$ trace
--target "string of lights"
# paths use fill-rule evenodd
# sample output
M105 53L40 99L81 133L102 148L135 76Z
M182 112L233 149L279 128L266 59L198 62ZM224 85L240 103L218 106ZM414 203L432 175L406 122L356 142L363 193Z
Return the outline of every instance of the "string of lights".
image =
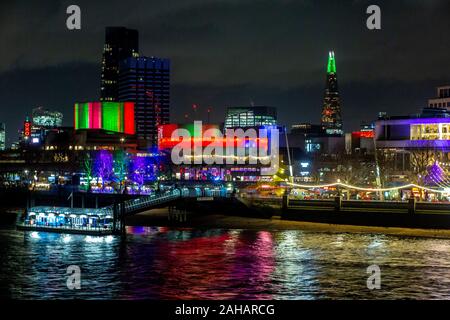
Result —
M438 190L433 189L418 185L413 183L396 187L384 188L368 188L355 186L347 184L341 182L337 182L328 184L316 185L305 185L293 183L288 182L288 184L296 187L308 189L317 189L331 187L335 187L339 186L344 188L370 192L382 192L399 190L411 188L416 188L427 191L432 192L444 194L449 192L448 191Z
M241 160L255 159L258 160L266 160L271 158L271 156L243 156L227 155L229 156L223 155L185 155L186 158L195 159L214 158L234 159Z

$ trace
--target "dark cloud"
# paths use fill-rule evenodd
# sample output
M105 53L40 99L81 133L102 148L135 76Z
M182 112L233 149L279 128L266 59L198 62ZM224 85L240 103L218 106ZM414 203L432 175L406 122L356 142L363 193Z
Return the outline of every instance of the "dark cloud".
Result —
M15 131L24 115L37 105L60 109L66 113L67 122L71 121L71 107L74 101L98 98L100 63L105 25L123 25L140 30L141 54L172 58L172 102L174 121L194 102L214 105L218 122L226 106L253 102L278 106L281 120L288 122L317 121L319 117L327 51L332 49L336 50L338 73L343 99L344 120L347 129L354 129L361 120L369 120L382 110L401 113L416 112L434 92L433 85L449 82L450 66L447 59L450 46L450 2L443 0L424 0L376 1L382 10L382 31L370 32L365 26L367 6L373 3L368 1L292 0L182 0L157 1L138 0L116 1L18 1L0 3L0 39L3 48L0 54L0 94L4 105L0 110L0 121L7 121L9 137ZM65 28L66 9L69 4L78 4L82 10L82 31L70 31Z

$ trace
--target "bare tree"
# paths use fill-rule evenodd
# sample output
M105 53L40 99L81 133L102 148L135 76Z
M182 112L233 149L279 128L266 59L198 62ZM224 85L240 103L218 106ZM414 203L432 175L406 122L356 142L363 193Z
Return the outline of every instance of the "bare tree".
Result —
M396 153L388 150L386 150L380 149L376 151L377 153L377 159L378 165L380 172L380 180L381 186L385 186L389 181L392 176L396 173L395 163L396 157Z
M437 157L437 153L435 149L429 148L422 149L416 149L408 151L410 155L411 177L415 183L423 184L423 177L426 176L428 167L436 161Z
M91 190L91 182L93 178L93 161L90 152L86 152L85 156L82 163L83 167L83 170L86 175L87 183L88 186L87 191L90 192Z

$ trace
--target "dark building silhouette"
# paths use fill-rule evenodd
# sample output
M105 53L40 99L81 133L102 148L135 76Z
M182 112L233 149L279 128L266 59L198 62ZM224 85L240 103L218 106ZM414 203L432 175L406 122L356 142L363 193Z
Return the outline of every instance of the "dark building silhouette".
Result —
M101 88L100 101L118 101L118 86L119 66L121 61L129 57L137 57L139 49L138 32L137 30L128 29L124 27L107 27L105 34L105 42L103 51L101 81Z
M329 52L327 71L327 75L325 93L323 103L321 120L321 124L325 131L329 135L334 135L343 136L343 124L341 114L341 106L340 95L339 95L337 78L335 57L333 51Z
M157 131L158 125L169 123L170 89L170 60L153 57L145 57L133 58L129 57L120 64L119 89L119 101L135 102L135 125L139 148L143 149L157 146Z

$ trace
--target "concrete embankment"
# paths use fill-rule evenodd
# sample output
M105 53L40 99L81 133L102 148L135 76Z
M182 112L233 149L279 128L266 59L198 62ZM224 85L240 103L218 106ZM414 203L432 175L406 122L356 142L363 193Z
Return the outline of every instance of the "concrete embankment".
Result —
M128 218L125 223L130 226L161 226L204 229L245 229L266 231L279 230L302 230L306 232L348 233L369 233L416 237L424 237L445 238L450 239L450 230L427 229L411 228L360 226L337 224L282 220L279 217L269 218L245 217L233 215L233 213L225 214L189 215L187 221L181 223L179 222L168 221L168 210L165 208L147 211Z
M296 210L290 209L283 213L283 219L295 221L304 221L318 223L338 224L360 226L383 227L413 228L450 230L450 213L420 213L388 212L372 212L368 210L355 212L347 211L336 212L334 211L316 211Z
M429 212L425 213L409 213L405 211L396 212L392 210L383 211L379 208L365 208L354 211L335 211L329 208L295 208L281 209L281 201L255 201L239 199L223 199L219 201L200 203L192 199L184 204L184 208L191 212L185 221L168 221L168 213L164 210L156 211L152 210L127 219L127 224L134 225L147 225L206 228L245 229L272 230L290 230L288 229L328 232L354 232L392 234L406 236L417 236L450 238L450 212L442 211L438 213Z

